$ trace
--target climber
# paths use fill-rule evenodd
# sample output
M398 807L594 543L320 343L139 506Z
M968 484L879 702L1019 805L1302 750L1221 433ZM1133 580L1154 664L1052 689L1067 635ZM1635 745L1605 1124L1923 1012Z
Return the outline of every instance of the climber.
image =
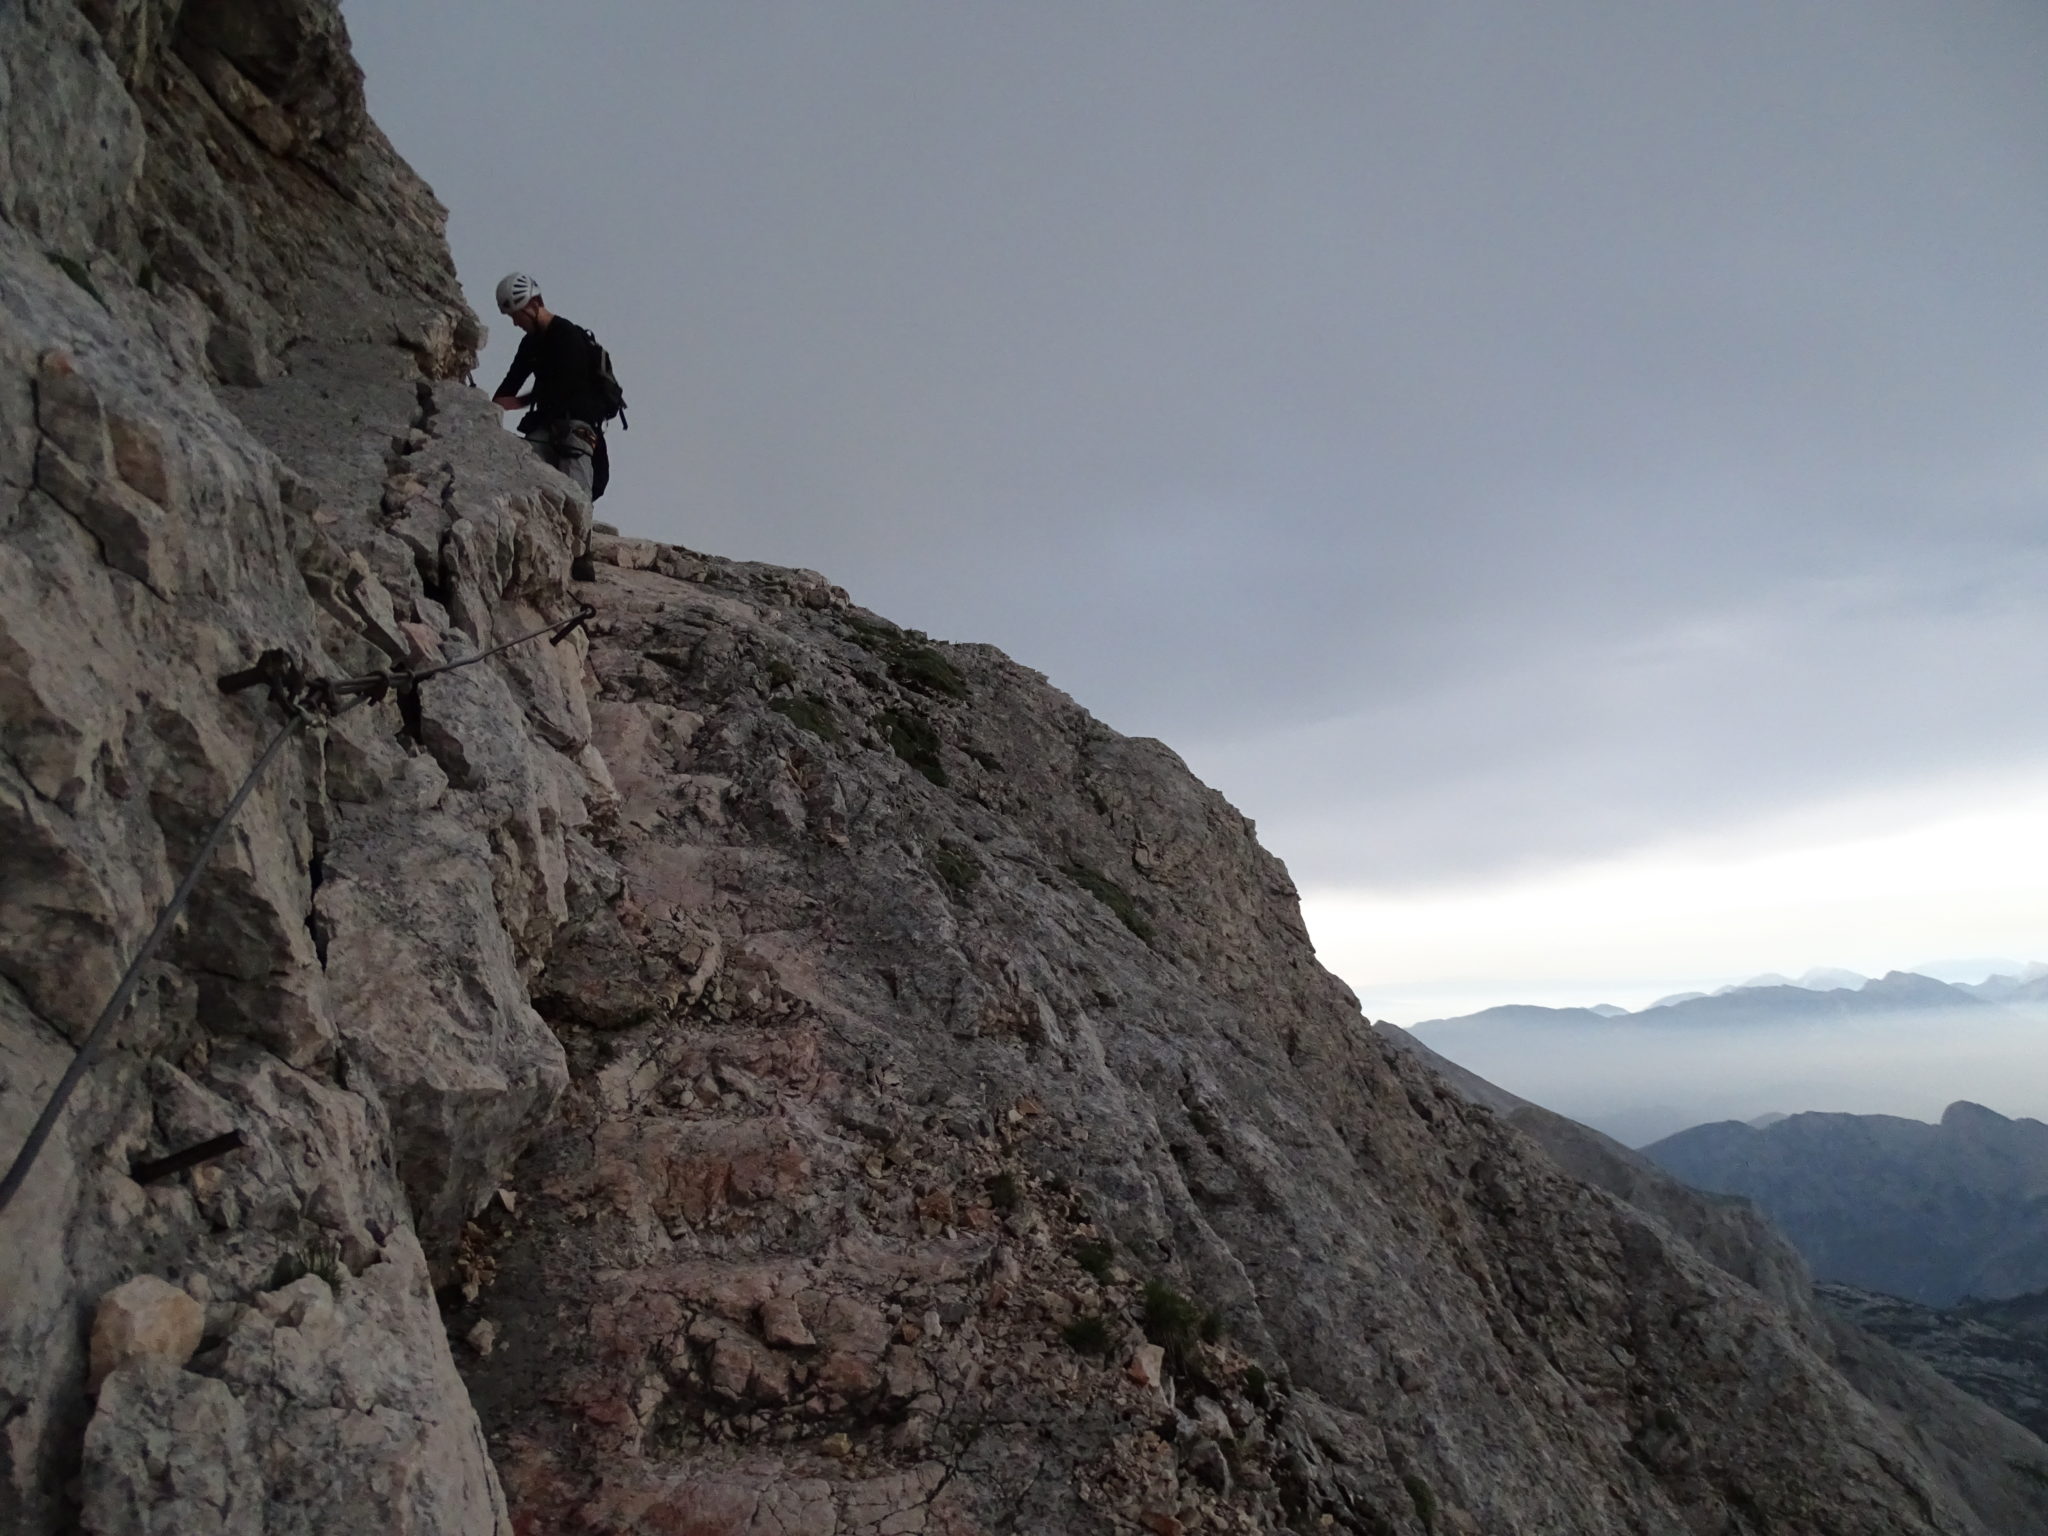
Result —
M504 410L527 409L518 429L541 459L564 474L586 494L581 547L572 566L572 577L580 581L596 578L588 549L590 504L603 495L609 481L609 461L602 427L623 405L606 353L587 330L552 313L545 304L537 281L523 272L512 272L496 288L497 307L525 334L493 402ZM521 395L518 388L531 376L533 389Z

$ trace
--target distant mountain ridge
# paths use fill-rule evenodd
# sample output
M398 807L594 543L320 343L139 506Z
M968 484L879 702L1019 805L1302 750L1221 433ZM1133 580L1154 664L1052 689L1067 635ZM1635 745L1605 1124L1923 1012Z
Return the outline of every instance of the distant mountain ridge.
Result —
M2008 1007L2048 1011L2048 966L2029 966L2023 976L1994 976L1976 984L1952 983L1914 972L1895 970L1875 979L1840 970L1815 970L1794 981L1771 973L1710 992L1675 993L1634 1012L1604 1004L1587 1007L1556 1008L1523 1004L1500 1005L1470 1014L1422 1021L1412 1028L1431 1040L1453 1027L1539 1022L1604 1024L1628 1020L1660 1023L1770 1022L1942 1008ZM1820 986L1823 979L1845 984Z
M1945 1308L1967 1296L1995 1299L2048 1289L2048 1125L2030 1118L2011 1119L1977 1104L1958 1101L1933 1125L1892 1115L1793 1114L1763 1127L1731 1121L1697 1126L1642 1148L1643 1155L1698 1190L1749 1197L1794 1242L1818 1278Z
M1812 970L1794 981L1770 974L1709 994L1681 995L1633 1012L1599 1006L1564 1008L1512 1003L1413 1026L1415 1038L1485 1079L1637 1147L1701 1123L1804 1110L1887 1113L1931 1120L1946 1102L1989 1099L2005 1114L2048 1113L2048 967L2035 963L1967 985L1905 970L1868 980L1843 971Z

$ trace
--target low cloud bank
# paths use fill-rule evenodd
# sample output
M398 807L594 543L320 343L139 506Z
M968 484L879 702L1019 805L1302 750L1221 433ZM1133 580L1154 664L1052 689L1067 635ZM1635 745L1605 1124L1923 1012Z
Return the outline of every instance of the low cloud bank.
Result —
M2048 1118L2048 1004L2029 998L1994 1004L1930 979L1896 974L1860 989L1817 993L1788 986L1749 989L1611 1018L1587 1010L1508 1007L1417 1026L1415 1034L1438 1052L1503 1088L1638 1147L1700 1123L1811 1111L1895 1115L1932 1122L1955 1100L1968 1099L2011 1117Z

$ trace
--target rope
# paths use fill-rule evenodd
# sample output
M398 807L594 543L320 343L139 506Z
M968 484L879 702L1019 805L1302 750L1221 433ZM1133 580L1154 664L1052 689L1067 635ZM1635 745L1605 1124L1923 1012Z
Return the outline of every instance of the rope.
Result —
M5 1210L37 1160L70 1096L96 1059L114 1024L126 1013L145 968L182 913L209 861L256 785L290 739L312 719L311 708L336 719L365 702L375 702L391 690L412 691L428 679L473 665L547 634L557 646L596 613L587 603L576 614L471 656L420 671L404 669L339 680L304 680L287 652L268 650L254 667L219 679L220 690L230 693L267 683L273 698L290 713L287 722L273 736L203 840L188 869L61 1078L0 1185L0 1213ZM350 696L352 701L336 709L335 700Z

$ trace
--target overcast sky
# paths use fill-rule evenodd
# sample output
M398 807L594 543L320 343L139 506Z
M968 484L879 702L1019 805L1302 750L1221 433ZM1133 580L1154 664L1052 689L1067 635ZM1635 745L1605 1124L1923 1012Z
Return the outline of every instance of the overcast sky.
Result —
M476 308L515 265L610 346L633 406L603 515L637 533L825 571L870 607L943 637L996 642L1125 732L1161 736L1254 819L1297 876L1322 951L1377 1015L1403 1021L1506 1001L1638 1004L1666 991L1822 964L1876 972L1944 955L2048 955L2048 749L2048 18L2039 0L1613 0L921 3L346 1L376 117L450 207L454 251ZM495 384L513 337L500 322L479 383Z

